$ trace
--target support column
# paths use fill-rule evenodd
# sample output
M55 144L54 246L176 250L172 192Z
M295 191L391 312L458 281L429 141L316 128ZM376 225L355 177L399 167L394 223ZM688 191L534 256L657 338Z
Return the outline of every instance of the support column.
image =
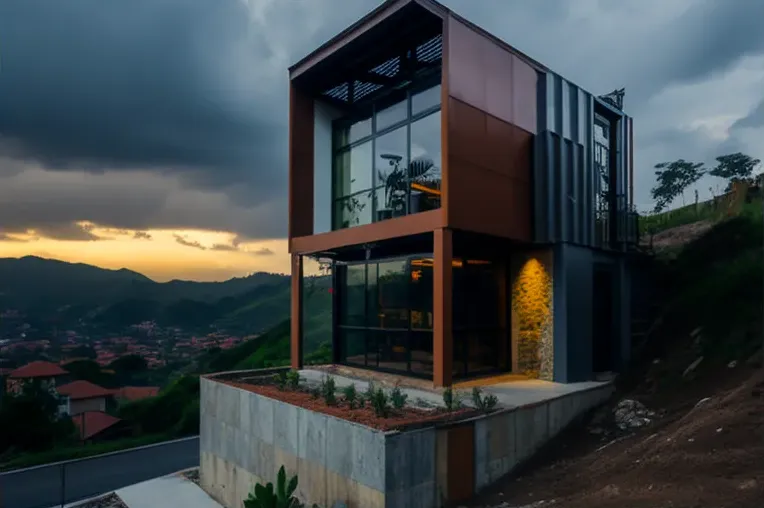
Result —
M433 294L433 384L438 387L452 385L453 346L452 323L452 258L453 254L452 231L448 229L439 229L434 231Z
M302 340L303 335L302 326L302 301L303 261L302 256L292 253L291 258L291 344L290 350L291 352L291 367L294 369L301 369L303 364L302 351L303 347Z

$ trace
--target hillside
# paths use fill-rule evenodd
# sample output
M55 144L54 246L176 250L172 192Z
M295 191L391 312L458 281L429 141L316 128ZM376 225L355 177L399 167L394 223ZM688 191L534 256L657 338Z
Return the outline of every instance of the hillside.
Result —
M677 508L712 507L760 508L764 493L764 370L762 366L762 318L764 271L762 260L762 216L744 214L721 222L682 247L675 256L655 261L665 279L664 294L658 294L662 309L644 343L634 350L631 370L619 379L618 392L610 404L590 417L586 426L570 430L552 443L535 463L529 464L525 474L510 481L504 481L468 505L474 507L527 506L555 505L567 508L610 507L648 508L670 506ZM619 401L627 405L641 404L646 408L633 428L620 429L616 424Z
M156 282L141 274L127 269L112 270L79 263L72 263L30 256L20 258L0 258L0 306L24 309L68 305L108 305L122 300L137 299L150 300L163 303L184 299L213 302L226 297L238 295L266 284L284 284L288 276L262 272L221 282L172 281L163 283Z

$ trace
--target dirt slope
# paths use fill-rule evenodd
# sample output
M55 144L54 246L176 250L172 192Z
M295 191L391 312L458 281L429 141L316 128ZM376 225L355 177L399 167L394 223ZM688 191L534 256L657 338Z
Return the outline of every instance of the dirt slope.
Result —
M762 508L764 504L764 372L749 365L736 366L712 376L690 380L670 394L637 393L635 397L660 415L649 425L634 432L620 432L607 421L612 413L612 405L595 418L602 421L568 432L553 444L528 475L504 482L469 505L474 507L557 506L564 508L667 508ZM696 407L706 396L710 398Z

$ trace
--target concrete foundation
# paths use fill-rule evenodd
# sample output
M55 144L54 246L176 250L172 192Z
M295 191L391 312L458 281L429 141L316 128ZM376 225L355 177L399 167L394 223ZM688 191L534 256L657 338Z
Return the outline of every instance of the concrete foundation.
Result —
M310 506L314 503L326 508L343 501L348 508L424 508L441 506L447 501L463 501L513 470L581 414L605 401L612 393L612 385L602 385L521 407L504 409L464 421L401 432L384 432L284 403L224 383L212 376L201 379L200 480L205 491L228 508L239 508L256 483L274 482L279 468L284 465L289 475L297 474L300 479L296 495Z

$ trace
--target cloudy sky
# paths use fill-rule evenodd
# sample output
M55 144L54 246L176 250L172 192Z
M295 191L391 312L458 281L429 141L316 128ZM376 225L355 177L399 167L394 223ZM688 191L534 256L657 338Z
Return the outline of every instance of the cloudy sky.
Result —
M259 270L286 272L287 67L381 2L371 0L0 0L0 256L39 255L115 268L126 266L162 281L171 278L218 280ZM711 162L715 156L740 150L764 160L764 4L763 0L445 0L446 5L590 91L601 94L625 86L625 108L636 119L636 201L643 208L649 207L654 163L680 158ZM702 196L721 182L703 181L698 185Z

